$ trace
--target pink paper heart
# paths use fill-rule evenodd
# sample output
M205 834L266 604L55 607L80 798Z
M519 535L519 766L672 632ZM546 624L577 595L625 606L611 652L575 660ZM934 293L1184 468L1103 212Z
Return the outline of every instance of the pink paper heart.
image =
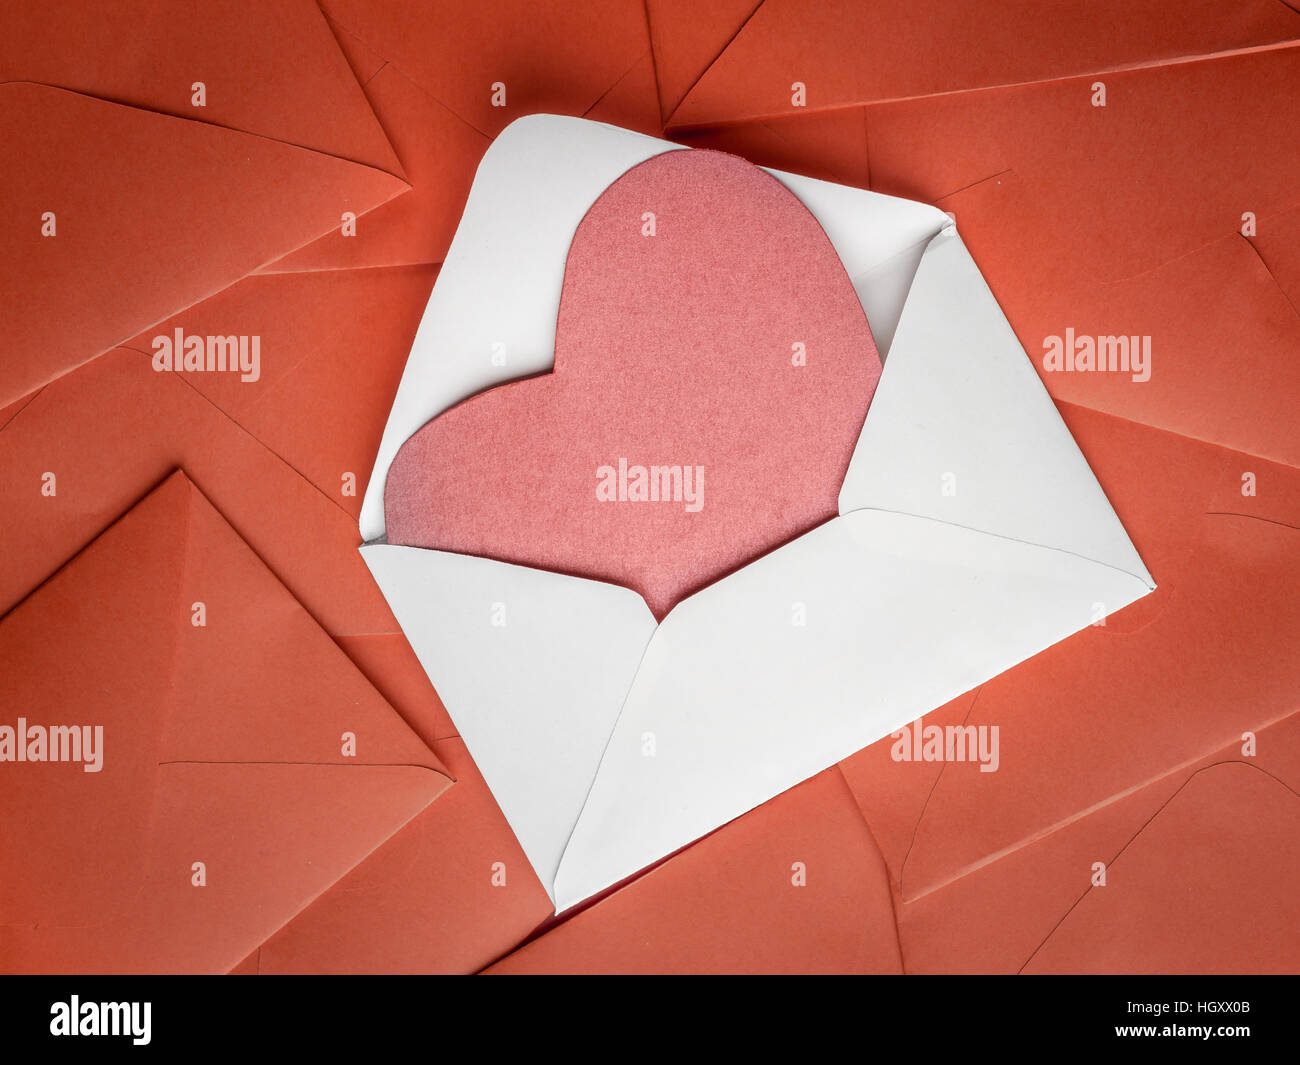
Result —
M779 181L740 158L712 151L679 150L664 153L626 172L603 193L580 223L569 251L560 302L553 373L502 385L465 401L427 423L402 446L387 475L385 508L388 542L483 556L616 583L640 592L658 619L683 597L835 515L840 486L880 374L881 363L860 302L832 245L810 212Z

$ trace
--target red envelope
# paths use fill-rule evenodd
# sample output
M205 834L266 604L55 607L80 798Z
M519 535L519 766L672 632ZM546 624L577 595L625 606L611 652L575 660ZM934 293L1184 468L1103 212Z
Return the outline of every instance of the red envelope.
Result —
M1300 196L1295 193L1299 16L1281 4L1094 0L1047 18L1020 0L1002 0L956 16L943 4L610 0L594 7L338 0L203 5L127 0L110 7L63 1L12 14L0 54L14 162L8 169L10 356L0 374L1 654L23 717L105 709L109 751L101 774L44 764L39 788L6 772L25 819L0 862L31 881L0 880L3 969L298 972L511 971L1287 971L1300 955L1293 890L1300 734L1293 710L1300 446L1293 413L1300 339ZM508 121L539 109L578 115L742 154L752 162L938 203L955 214L962 234L1036 366L1052 334L1151 336L1153 377L1042 372L1159 587L1157 593L925 717L928 724L1000 726L1000 768L892 760L890 738L734 822L560 922L357 554L356 504L434 269L445 253L479 157ZM260 337L259 379L153 371L153 338L182 333ZM210 624L150 623L197 580ZM341 755L338 739L361 713L366 765ZM425 809L447 780L425 743L445 757L458 786ZM191 887L193 861L206 862L208 886Z
M659 93L661 114L667 120L672 116L687 95L762 5L763 0L719 0L707 5L699 5L686 0L645 0Z
M446 771L183 474L176 473L0 621L0 656L7 679L1 717L10 748L0 784L10 826L0 844L3 954L7 971L226 971L439 795L451 781ZM43 760L35 757L41 730L48 734Z
M249 273L407 190L400 166L318 8L304 0L273 10L249 1L220 9L134 1L109 7L69 1L15 12L0 50L5 134L16 155L3 180L9 232L3 282L11 298L10 355L0 376L0 404L8 404L178 310L214 294Z
M357 222L352 237L337 232L266 267L269 272L440 262L448 247L475 170L491 138L515 118L541 110L582 116L657 135L661 128L655 74L644 10L638 0L609 0L597 6L555 6L540 20L536 6L505 0L470 5L448 2L430 5L391 0L361 3L344 0L322 5L337 38L401 162L412 190Z
M2 523L6 549L0 561L0 611L12 607L177 466L182 467L318 622L331 634L398 632L396 623L356 550L360 540L345 497L325 494L240 427L177 374L154 372L147 354L120 347L42 390L0 429L0 493L5 500ZM42 494L50 473L56 495Z
M254 381L234 373L172 373L313 483L323 495L355 517L359 514L361 493L436 269L428 265L392 268L248 276L217 295L156 325L121 345L151 357L159 337L175 343L175 336L257 335L261 370Z
M13 5L6 13L6 36L0 43L0 81L22 81L55 86L137 108L237 130L401 175L398 163L324 17L313 0L282 0L273 6L253 0L228 0L218 8L198 0L119 0L108 6L85 0L49 0L38 5ZM202 104L195 102L195 81L204 82Z
M847 0L764 0L757 4L728 4L705 29L705 39L716 42L726 28L734 29L667 118L669 127L706 125L858 104L1050 80L1169 62L1203 54L1256 47L1293 39L1300 31L1300 14L1267 0L1228 5L1202 0L1191 4L1162 0L1094 0L1052 8L1050 16L1031 0L994 0L974 8L956 7L942 0L887 0L864 4ZM688 28L697 8L674 0L655 0L650 11L659 63L674 71L700 69L702 47Z
M411 189L357 220L350 236L340 229L262 268L258 272L283 272L441 262L451 241L476 168L490 139L445 107L392 64L379 60L377 70L362 66L356 71L372 108L391 140ZM346 32L336 28L340 42L355 41Z
M1300 796L1294 787L1260 768L1235 760L1201 768L1146 822L1111 863L1107 885L1089 890L1060 922L1023 968L1025 972L1174 973L1228 972L1291 974L1300 945L1300 908L1293 887L1300 863L1295 841L1300 831Z
M247 964L259 973L464 973L479 970L511 949L551 914L550 902L459 738L438 743L437 750L457 779L453 789L267 942Z
M1300 165L1300 138L1279 135L1279 130L1300 128L1300 45L1250 54L1109 75L1107 107L1092 107L1089 78L873 107L867 115L874 188L927 199L950 210L1023 344L1054 397L1299 466L1300 438L1292 406L1300 387L1300 370L1291 354L1300 343L1300 317L1268 266L1286 259L1287 212L1300 201L1292 176ZM1149 337L1149 380L1124 373L1045 370L1050 338L1118 335ZM1231 178L1206 178L1228 166Z
M650 47L644 6L637 0L606 0L594 5L552 5L544 11L526 0L497 0L469 5L451 0L326 0L321 6L330 21L396 67L439 102L483 134L493 137L518 116L540 112L585 115L609 95L619 93L625 80L646 87L648 96L641 114L658 122L653 84L646 84Z
M909 971L985 973L1060 971L1171 972L1288 971L1298 949L1288 866L1295 850L1266 840L1272 825L1286 824L1295 798L1238 783L1242 775L1294 788L1300 776L1300 720L1295 715L1256 734L1257 754L1246 760L1238 743L1110 803L1095 812L935 892L900 908L900 934ZM1234 841L1211 829L1213 818L1194 826L1177 819L1183 791L1212 769L1207 781L1224 811L1239 819ZM1148 828L1168 813L1175 814L1177 847L1158 856L1173 894L1140 879ZM1086 944L1076 939L1069 950L1058 950L1055 938L1096 907L1100 915L1086 919ZM1122 923L1124 914L1140 914L1141 932ZM1093 886L1098 861L1105 865L1105 886ZM1173 862L1185 863L1175 875Z
M487 971L494 973L901 973L892 903L880 854L837 769L831 769L805 782L715 832L526 945Z

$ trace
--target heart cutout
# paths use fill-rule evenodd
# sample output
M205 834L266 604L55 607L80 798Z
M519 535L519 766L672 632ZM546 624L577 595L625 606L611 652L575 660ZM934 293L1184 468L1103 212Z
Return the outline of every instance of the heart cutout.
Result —
M738 157L705 150L673 150L633 167L604 191L579 224L569 251L559 305L553 373L504 384L466 400L430 421L403 444L388 473L384 498L388 543L465 553L616 583L639 592L659 620L683 597L836 515L838 493L882 368L859 298L827 236L811 213L778 180Z

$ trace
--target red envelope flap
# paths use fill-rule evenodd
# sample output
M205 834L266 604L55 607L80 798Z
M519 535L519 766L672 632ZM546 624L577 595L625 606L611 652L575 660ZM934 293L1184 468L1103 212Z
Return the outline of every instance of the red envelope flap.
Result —
M0 403L6 404L90 359L170 313L215 293L258 266L338 226L341 211L363 212L406 189L406 183L382 171L259 137L112 103L60 89L26 83L0 84L0 131L14 150L0 184L5 203L6 246L12 249L1 274L10 305L9 355L0 374Z
M158 809L143 866L138 869L140 904L124 917L87 927L47 925L0 926L0 954L10 972L77 973L224 973L370 853L437 794L428 770L409 766L240 765L193 764L162 766L156 803ZM195 884L195 862L202 862L203 885ZM81 911L98 914L97 906L82 902Z
M183 374L154 372L148 354L119 348L44 388L0 430L0 490L6 502L0 518L6 550L0 554L0 611L11 607L178 466L187 473L317 621L330 633L397 633L397 624L359 554L356 523L335 494L326 496L189 385ZM48 473L55 478L56 495L41 494Z
M356 518L371 464L437 270L427 265L398 268L248 276L214 296L153 326L123 345L150 356L159 337L176 351L178 330L183 346L196 336L206 349L209 337L256 340L258 358L254 373L172 370L188 389L204 397L310 481L329 499Z
M764 0L719 0L703 5L690 0L646 0L647 19L653 47L662 117L666 120L673 115L686 96L761 6Z
M816 776L732 822L525 945L487 971L500 974L551 973L897 973L902 971L885 865L837 769Z
M1300 946L1300 900L1294 887L1300 875L1300 793L1267 772L1244 762L1228 762L1205 768L1186 781L1106 868L1106 884L1093 886L1063 918L1023 970L1030 973L1293 973Z
M47 84L170 115L211 123L358 162L401 176L401 166L314 0L227 0L218 6L197 0L115 0L110 5L89 0L48 0L39 4L8 6L0 49L0 80ZM202 104L196 104L196 82L203 83Z
M872 108L866 114L874 190L934 202L1012 170L1024 189L1026 203L1036 214L1033 239L1019 227L997 244L991 232L982 240L995 252L1014 239L1020 270L1027 276L1114 282L1136 277L1219 238L1241 233L1243 211L1273 214L1300 201L1292 175L1300 165L1300 139L1279 133L1300 128L1300 46L1108 75L1105 107L1093 105L1095 93L1088 78L893 103ZM969 231L977 204L956 214L963 232ZM1231 181L1214 177L1231 160ZM985 256L972 248L983 269Z
M257 969L263 974L336 973L467 973L479 970L517 945L552 914L552 905L460 738L439 742L437 752L456 776L456 786L264 944L257 954Z
M1300 36L1300 14L1270 0L1225 5L1214 0L1095 0L1053 7L1049 17L1035 0L995 0L974 6L953 5L946 0L887 0L868 3L849 0L764 0L669 118L669 126L692 126L850 105L1057 79L1276 43ZM805 87L803 98L796 96L796 82Z
M440 263L444 258L458 224L476 169L491 140L444 106L394 66L380 61L378 69L363 79L365 93L400 158L411 189L357 220L350 232L336 231L258 270L263 273L382 266L410 263ZM340 28L340 41L352 40Z
M134 515L113 525L35 592L0 620L0 664L6 682L0 686L0 728L14 729L25 726L77 728L81 735L60 739L60 747L79 751L84 761L15 761L14 736L0 736L0 806L5 812L6 830L0 834L0 923L95 924L121 917L136 902L146 858L157 784L160 738L171 698L170 678L180 632L177 616L186 546L184 532L188 500L176 490L154 497ZM92 743L101 768L94 772L82 741ZM85 909L88 883L94 884L95 911ZM43 755L51 753L47 735Z
M328 0L321 5L329 19L393 63L432 96L485 135L494 136L517 117L537 112L583 115L650 51L642 0L605 0L598 4L559 4L543 10L528 0L484 0L469 5L456 0Z
M26 706L65 716L75 708L102 731L98 772L64 761L2 765L6 805L30 814L5 841L2 868L26 873L5 878L5 915L23 923L9 932L16 969L225 971L434 798L451 782L441 765L181 473L168 480L0 623L6 674L17 671L21 683L6 695L6 715L15 717Z
M1217 918L1191 930L1185 924L1188 902L1195 908L1199 897L1216 898L1219 889L1198 876L1175 878L1172 898L1161 887L1149 896L1154 904L1144 907L1141 880L1130 875L1127 854L1141 843L1147 830L1204 770L1213 769L1213 786L1223 788L1229 806L1243 813L1232 779L1217 774L1227 763L1258 770L1293 790L1300 781L1300 715L1294 714L1252 735L1251 754L1241 740L1134 791L928 895L899 907L899 932L910 973L1012 973L1052 968L1069 972L1095 966L1101 952L1126 972L1143 966L1143 958L1158 959L1159 972L1181 971L1193 957L1202 972L1237 970L1246 958L1259 965L1258 941L1244 933L1250 922ZM1091 923L1088 941L1076 938L1064 964L1052 964L1054 931L1071 923L1074 911L1095 892L1103 896L1115 887L1117 911L1142 907L1147 928L1131 942L1136 951L1115 953L1114 931ZM1202 864L1214 882L1225 876L1247 906L1276 895L1279 881L1289 884L1285 863L1263 862L1261 854L1246 854L1243 864L1258 871L1260 883L1243 891L1232 870L1219 867L1218 845L1196 828L1183 836L1191 861ZM1250 818L1267 821L1277 817L1293 800L1285 789L1276 789L1260 803L1247 803ZM1260 838L1253 825L1243 822L1242 843L1249 852ZM1285 923L1276 912L1259 925L1275 936ZM1230 936L1216 936L1210 925L1225 925L1234 931ZM1238 904L1222 912L1239 913Z
M231 763L241 762L351 765L415 765L448 775L429 749L407 726L337 646L215 510L182 475L175 475L156 491L170 493L174 482L183 485L190 500L180 601L184 618L173 667L175 706L168 719L160 762ZM202 604L203 626L191 623L198 603Z

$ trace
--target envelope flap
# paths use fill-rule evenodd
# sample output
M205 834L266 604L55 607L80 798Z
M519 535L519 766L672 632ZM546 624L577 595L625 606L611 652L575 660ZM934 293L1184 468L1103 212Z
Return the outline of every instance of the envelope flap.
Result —
M646 11L653 51L661 111L665 118L672 115L685 97L761 5L753 0L717 0L705 6L686 0L646 0Z
M23 925L0 925L0 952L10 973L225 973L352 869L431 800L428 771L408 766L235 765L187 764L162 767L148 853L139 857L136 906L123 914L102 909L102 883L94 883L92 899L83 882L78 914L64 924L49 923L48 915Z
M950 227L930 241L913 280L885 369L840 493L840 512L875 510L916 515L1070 553L1110 566L1155 585L956 231Z
M0 81L29 81L78 91L153 111L215 124L352 160L400 175L401 167L324 17L313 0L284 0L270 5L259 0L228 0L219 5L169 0L115 0L110 5L84 0L48 0L37 5L8 4L0 47Z
M357 542L354 519L198 392L183 374L154 372L148 354L118 347L40 391L0 432L0 494L6 499L3 514L4 553L0 554L0 612L7 611L179 465L220 506L222 514L322 628L333 635L393 631L392 617L361 559L353 555ZM46 472L57 472L59 495L49 499L32 490Z
M436 681L438 693L548 894L562 853L582 806L655 623L643 599L617 586L454 553L378 544L363 546L362 553L427 674Z
M11 251L0 279L9 298L9 351L0 373L0 404L7 403L98 355L169 314L216 293L259 266L339 226L341 211L363 212L406 189L406 183L380 170L255 136L32 83L0 84L0 131L14 151L0 178L0 192L5 202L5 243Z
M1210 0L1094 0L1053 7L1049 18L1035 0L998 0L971 7L953 5L946 0L876 0L868 4L845 0L763 0L708 69L700 76L666 124L671 127L687 127L943 93L952 93L1108 71L1291 40L1300 26L1300 15L1283 3L1259 0L1225 4Z
M6 809L25 812L19 829L0 838L0 913L13 929L15 963L24 969L224 971L392 834L451 783L444 768L185 477L178 471L0 622L0 652L19 682L4 689L0 726L26 723L46 731L45 758L15 759L13 738L0 731L0 792ZM80 743L63 737L55 756L54 729L78 726Z
M179 474L170 479L181 487L188 504L183 577L176 605L180 631L173 672L174 709L167 723L160 759L163 763L268 763L352 766L403 765L424 767L443 777L450 777L441 763L333 641L190 481Z
M159 734L171 699L170 679L180 627L176 619L186 541L174 531L184 527L188 502L177 493L152 499L133 520L120 520L0 620L0 654L4 679L0 690L0 800L7 826L0 834L0 922L86 923L83 877L90 872L98 879L98 911L91 921L113 920L127 910L140 890L158 775ZM78 753L80 762L50 761L50 729L76 729L59 735L60 753ZM41 761L34 760L32 726L41 730ZM95 749L90 759L86 739Z
M376 850L450 785L423 767L401 765L237 764L183 763L162 767L158 820L152 835L147 890L149 910L109 929L85 947L89 959L68 967L155 972L225 973ZM203 862L204 886L194 884L194 862Z
M532 0L394 0L382 4L367 0L325 0L321 5L327 17L389 60L422 89L483 133L492 137L518 115L551 111L588 113L649 50L644 7L635 0L617 0L594 7L587 4L551 4L542 9Z
M556 876L555 897L559 909L579 902L908 722L1089 624L1097 600L1115 610L1149 591L1138 577L1074 555L923 518L861 510L833 520L682 602L662 623L650 642Z
M1165 977L1175 973L1293 974L1300 945L1300 907L1294 886L1300 874L1300 798L1289 784L1248 761L1228 761L1198 769L1150 818L1109 863L1109 886L1092 886L1061 919L1027 960L1023 970L1028 973L1158 973Z

